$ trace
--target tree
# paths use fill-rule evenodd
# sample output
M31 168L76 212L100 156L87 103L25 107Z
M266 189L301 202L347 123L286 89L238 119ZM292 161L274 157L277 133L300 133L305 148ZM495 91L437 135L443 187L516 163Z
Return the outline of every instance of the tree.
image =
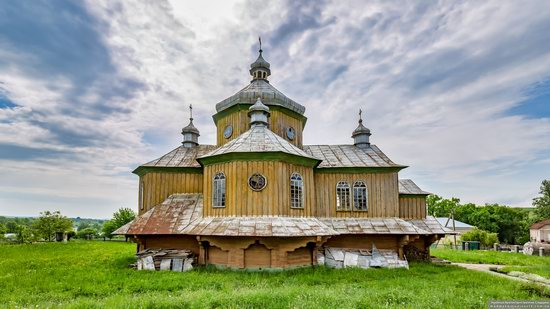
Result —
M7 229L5 225L1 223L0 224L0 239L3 239L5 235L4 235L7 231Z
M77 237L83 239L90 239L98 235L98 231L92 228L88 227L78 231L77 233Z
M64 216L58 211L52 212L46 211L40 213L40 217L33 222L33 229L35 232L36 236L48 241L52 241L52 239L55 235L56 232L67 232L73 229L73 222L68 218Z
M132 209L128 208L120 208L118 211L113 214L113 218L112 221L116 224L117 228L122 226L135 219L136 214L135 213Z
M102 231L104 236L110 239L113 237L112 233L117 229L130 222L135 219L136 214L132 209L128 208L121 208L113 214L113 219L109 220L104 223Z
M428 213L433 216L438 217L448 217L452 210L454 210L459 206L460 200L459 198L444 199L440 196L436 195L429 195L427 198Z
M461 240L464 241L479 241L483 246L487 247L491 247L494 243L498 243L499 242L498 237L496 233L492 233L476 228L473 229L461 235Z
M20 243L32 243L35 239L35 235L33 234L31 229L26 226L22 225L18 225L15 232L16 236L16 240Z
M118 228L113 220L109 220L104 223L102 230L104 236L110 239L112 239L113 235L112 233Z
M533 199L533 206L536 207L535 211L540 220L546 219L550 218L550 180L543 180L540 189L539 195L542 195Z

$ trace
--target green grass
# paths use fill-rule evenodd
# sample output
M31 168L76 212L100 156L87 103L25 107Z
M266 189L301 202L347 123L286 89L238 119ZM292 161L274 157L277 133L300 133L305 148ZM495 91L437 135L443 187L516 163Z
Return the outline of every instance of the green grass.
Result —
M540 265L542 266L550 264L550 257L531 256L525 255L522 253L500 252L496 251L483 251L479 250L475 251L465 251L446 249L431 249L431 255L454 262L480 264L514 265L519 266L531 266Z
M507 273L511 271L518 271L526 273L536 274L543 277L550 279L550 265L537 265L533 266L507 266L499 270L506 273Z
M355 269L335 270L323 268L310 268L281 272L253 272L206 269L198 269L185 273L135 271L128 268L128 264L134 261L135 245L113 242L72 242L68 244L57 243L26 245L0 245L0 307L74 307L78 308L101 307L111 308L130 307L161 308L165 307L202 308L222 307L241 308L363 308L398 307L427 308L486 308L488 300L542 299L550 295L550 291L483 273L475 273L458 267L418 263L412 264L410 270L400 269Z

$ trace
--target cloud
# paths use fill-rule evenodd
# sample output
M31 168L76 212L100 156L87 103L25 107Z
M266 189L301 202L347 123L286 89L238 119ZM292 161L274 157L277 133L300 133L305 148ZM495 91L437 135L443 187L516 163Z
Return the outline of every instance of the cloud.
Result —
M350 143L359 107L365 111L367 125L373 132L372 140L396 162L412 166L401 174L416 180L425 190L474 202L495 202L528 205L550 165L548 161L550 122L545 106L550 63L549 11L547 2L505 3L498 1L445 3L373 1L306 1L298 2L212 1L204 4L192 1L93 1L81 3L60 1L11 2L0 9L0 174L11 181L0 181L0 213L13 214L14 205L25 205L20 213L31 214L57 205L70 215L80 215L84 208L91 215L107 217L118 207L136 205L136 179L129 172L137 165L164 154L181 142L180 129L187 124L189 103L194 105L195 123L201 132L200 143L215 143L215 128L211 118L216 103L238 91L251 80L247 69L257 55L257 36L262 35L264 57L272 64L271 84L306 107L307 125L304 138L307 144ZM83 206L73 206L80 196Z

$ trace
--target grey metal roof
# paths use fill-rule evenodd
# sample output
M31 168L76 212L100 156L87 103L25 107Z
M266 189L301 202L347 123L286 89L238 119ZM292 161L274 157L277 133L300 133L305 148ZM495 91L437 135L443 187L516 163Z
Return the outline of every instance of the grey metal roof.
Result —
M457 233L449 229L444 227L432 216L427 216L426 219L414 219L406 220L409 222L416 226L416 227L429 232L431 234L453 234Z
M202 167L196 160L196 158L205 154L211 151L217 147L213 145L197 145L196 147L188 148L181 146L173 150L157 159L156 159L140 166L145 167Z
M310 155L324 160L318 165L318 168L351 167L406 167L395 163L388 158L377 146L371 144L369 147L364 148L360 148L354 145L304 145L304 151Z
M255 125L235 139L231 141L219 148L215 149L199 158L214 156L229 153L269 152L281 152L313 159L321 160L305 152L292 144L273 132L263 125Z
M411 234L425 235L432 234L428 231L418 227L400 218L321 218L320 220L340 234L402 234L400 235Z
M453 225L453 220L445 217L437 217L436 220L443 226L452 229ZM457 220L454 220L455 229L456 228L473 228L474 226L468 224Z
M399 194L403 194L422 195L428 195L432 193L421 190L411 179L399 179Z
M305 111L305 107L290 99L265 80L261 79L254 80L248 85L235 94L224 100L216 104L216 111L219 112L239 103L244 104L254 104L259 96L265 105L275 105L284 107L303 115Z
M306 218L286 217L206 217L193 223L181 232L181 233L195 235L222 236L252 236L269 237L271 236L280 237L321 236L336 235L336 232L316 218L310 217Z

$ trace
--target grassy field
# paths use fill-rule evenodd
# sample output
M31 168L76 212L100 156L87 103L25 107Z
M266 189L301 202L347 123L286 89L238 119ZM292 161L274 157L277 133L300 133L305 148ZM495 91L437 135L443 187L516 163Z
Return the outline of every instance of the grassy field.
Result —
M143 307L158 308L167 307L210 308L214 307L251 308L370 308L393 307L432 308L485 308L489 300L549 299L550 291L482 273L478 273L452 266L444 266L420 263L411 265L410 270L371 269L367 270L357 269L334 270L323 268L309 268L284 272L267 273L263 272L226 271L210 269L198 269L185 273L135 271L127 267L134 259L135 245L115 242L72 242L68 244L57 243L26 245L0 245L0 306L15 307L39 307L56 306L83 308L96 307Z
M445 249L432 249L430 253L434 256L454 262L466 263L489 264L523 266L548 266L550 263L550 257L531 256L525 255L522 253L500 252L494 251L465 251Z

